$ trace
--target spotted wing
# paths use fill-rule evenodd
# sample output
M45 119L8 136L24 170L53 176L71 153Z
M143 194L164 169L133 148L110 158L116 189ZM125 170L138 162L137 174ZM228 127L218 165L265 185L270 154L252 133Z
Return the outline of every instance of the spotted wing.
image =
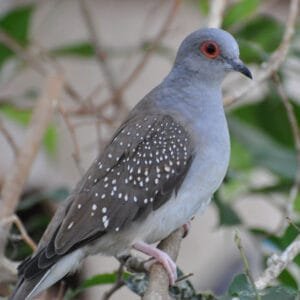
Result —
M56 248L64 252L75 244L100 232L119 231L129 223L141 217L145 217L151 210L155 210L168 200L172 192L177 189L185 176L193 156L193 149L191 139L184 129L168 115L150 115L138 120L133 119L126 123L116 135L100 157L93 165L77 188L75 198L58 232L55 242Z
M36 264L31 264L33 269L27 268L27 278L37 270L45 268L57 261L58 257L62 256L84 244L108 232L121 230L133 221L146 217L152 210L156 210L168 200L173 192L177 190L185 177L193 157L193 144L192 140L183 127L168 115L148 115L143 118L129 120L121 127L112 140L100 156L93 164L70 196L73 198L69 205L65 210L63 221L57 228L47 246L42 249L40 255L36 257L38 268L36 268Z

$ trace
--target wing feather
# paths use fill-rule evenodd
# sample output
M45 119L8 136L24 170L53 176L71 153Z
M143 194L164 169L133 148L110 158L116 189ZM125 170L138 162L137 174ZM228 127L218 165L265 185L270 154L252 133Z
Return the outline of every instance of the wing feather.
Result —
M52 237L49 243L40 248L39 253L20 268L27 278L39 273L38 270L45 270L58 261L60 257L66 255L80 246L109 232L122 230L132 222L146 217L152 210L156 210L168 200L173 192L176 192L183 181L193 159L193 141L184 128L169 115L151 114L138 119L132 118L122 125L103 152L89 169L83 178L78 184L70 196L69 205L59 214L64 215L62 223L57 226L56 231L52 230Z

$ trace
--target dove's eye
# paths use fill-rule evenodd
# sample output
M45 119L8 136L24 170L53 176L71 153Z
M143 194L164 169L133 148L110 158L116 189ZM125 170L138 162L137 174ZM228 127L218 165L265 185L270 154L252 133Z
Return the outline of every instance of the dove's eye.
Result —
M221 52L219 47L218 44L213 41L206 41L202 43L200 47L200 51L208 58L212 59L216 58L220 55L220 51Z

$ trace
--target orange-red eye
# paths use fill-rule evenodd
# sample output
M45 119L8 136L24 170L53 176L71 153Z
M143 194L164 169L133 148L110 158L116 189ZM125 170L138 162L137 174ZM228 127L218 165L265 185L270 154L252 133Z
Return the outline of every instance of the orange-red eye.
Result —
M220 54L220 49L218 45L218 44L213 41L206 41L202 43L200 47L200 51L208 58L212 59L217 58Z

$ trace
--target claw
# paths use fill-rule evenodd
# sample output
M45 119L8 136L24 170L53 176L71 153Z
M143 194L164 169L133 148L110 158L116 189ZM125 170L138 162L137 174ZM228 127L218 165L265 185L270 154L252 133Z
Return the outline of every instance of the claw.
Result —
M174 285L176 281L177 277L177 268L175 262L171 259L169 255L161 250L151 245L149 245L143 242L138 242L132 246L139 251L143 253L153 257L153 259L145 263L145 267L148 271L152 265L157 262L161 264L164 268L168 275L170 285Z

